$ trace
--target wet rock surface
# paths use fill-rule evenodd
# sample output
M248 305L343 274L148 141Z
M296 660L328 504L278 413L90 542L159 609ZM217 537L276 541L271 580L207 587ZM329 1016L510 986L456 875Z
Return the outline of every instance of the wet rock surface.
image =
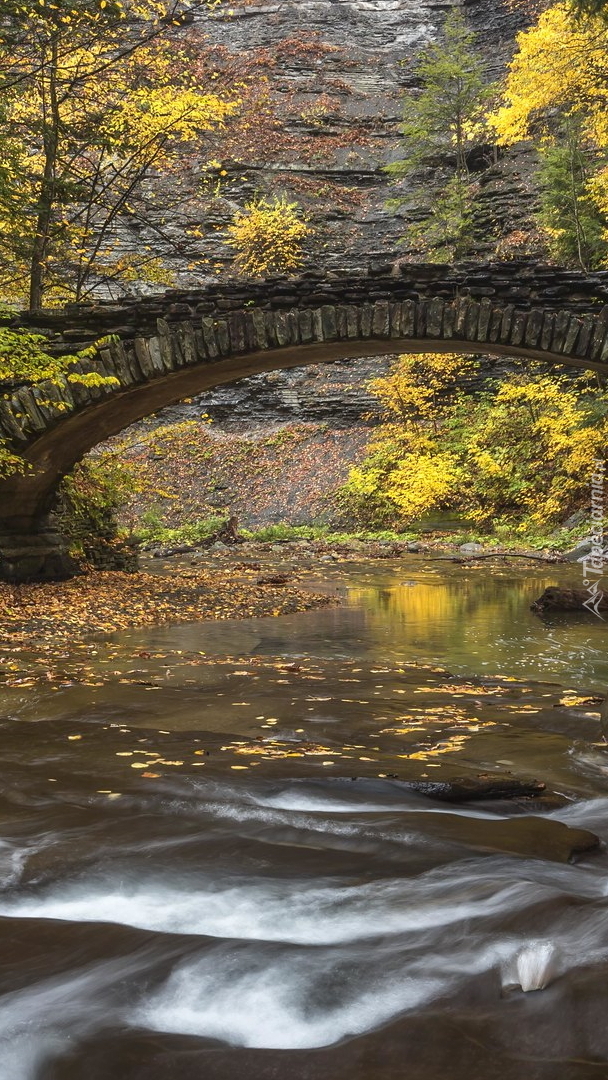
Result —
M492 853L501 852L525 858L537 858L560 862L568 862L585 853L597 850L600 845L600 838L589 830L572 828L558 821L532 816L513 817L507 820L484 820L447 814L442 814L429 821L428 815L413 812L408 817L408 822L414 827L424 825L425 834L478 851Z

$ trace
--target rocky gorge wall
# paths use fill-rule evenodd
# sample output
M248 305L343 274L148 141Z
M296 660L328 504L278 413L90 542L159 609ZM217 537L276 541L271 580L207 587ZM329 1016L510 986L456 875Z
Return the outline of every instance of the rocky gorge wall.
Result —
M274 50L281 41L316 40L324 49L323 53L283 51L268 76L270 93L283 130L291 136L288 148L249 148L236 159L228 158L221 163L228 175L214 213L212 232L202 241L217 268L233 256L226 243L224 214L235 210L254 194L284 191L309 210L318 238L316 254L325 267L363 256L395 254L407 231L407 222L420 217L420 207L414 193L398 215L387 208L387 200L395 193L382 167L399 157L399 130L404 92L417 86L414 60L425 45L436 39L450 6L462 7L470 27L476 33L489 80L499 79L513 51L515 34L524 24L524 16L502 0L476 0L454 5L432 0L236 0L204 23L208 43L243 57L257 50ZM482 206L488 229L487 251L491 251L493 227L515 228L527 210L525 197L526 154L498 162L483 178Z
M383 166L399 157L399 128L403 92L417 84L412 64L420 50L437 36L450 4L435 0L236 0L203 24L209 43L238 55L276 48L277 41L315 38L332 50L319 56L286 52L269 75L274 102L293 144L284 158L255 153L221 162L228 175L220 198L211 208L211 229L201 238L202 251L218 270L229 267L233 253L226 243L226 226L231 215L255 194L283 191L306 207L320 240L314 256L324 267L358 265L361 258L391 259L404 252L400 245L409 221L421 216L415 195L397 215L386 204L393 192ZM338 425L377 419L376 404L363 383L388 369L389 362L357 360L353 365L335 364L330 371L300 369L261 375L214 391L189 404L167 411L163 421L206 411L219 422L256 423L286 419L325 421ZM492 229L517 229L527 203L522 197L529 173L528 154L523 152L499 162L485 175L480 207L488 229L487 251L492 247ZM515 35L525 24L524 16L500 0L470 0L461 6L477 39L491 81L500 78L513 51ZM193 280L188 272L179 281ZM343 143L336 150L331 140Z
M362 259L392 260L405 250L401 245L409 221L421 216L415 194L397 215L386 204L393 193L383 166L399 157L399 128L403 92L417 85L413 63L422 47L436 38L450 5L441 0L234 0L202 24L209 45L239 58L276 50L279 41L317 41L325 51L284 49L268 74L271 99L289 139L288 152L255 146L220 161L227 175L216 198L207 207L200 246L202 259L222 278L233 258L225 229L235 211L255 195L284 192L307 208L318 237L313 258L325 268L358 266ZM160 424L208 414L222 426L264 425L284 421L326 422L336 428L379 421L377 403L365 388L366 381L388 370L389 357L262 374L215 390L158 415ZM490 79L499 79L512 53L515 35L524 24L524 17L500 0L472 0L460 5L477 37ZM491 250L493 228L517 228L526 202L521 195L529 169L526 153L499 162L485 175L481 202L488 229L487 250ZM177 283L186 287L209 279L199 266L181 269ZM503 361L492 361L486 373L499 374L506 369Z

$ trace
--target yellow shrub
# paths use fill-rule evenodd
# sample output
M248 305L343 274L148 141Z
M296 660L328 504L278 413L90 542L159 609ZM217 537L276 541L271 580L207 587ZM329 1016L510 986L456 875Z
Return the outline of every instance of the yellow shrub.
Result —
M236 250L235 263L239 271L249 275L257 276L272 273L284 273L294 271L303 264L303 241L312 234L307 220L296 203L291 203L284 198L271 200L261 199L247 205L244 211L238 212L228 230L231 237L229 242Z
M458 460L449 453L421 454L413 452L404 456L388 479L386 493L397 509L401 520L405 522L414 521L431 510L442 507L450 495L455 496L459 478Z

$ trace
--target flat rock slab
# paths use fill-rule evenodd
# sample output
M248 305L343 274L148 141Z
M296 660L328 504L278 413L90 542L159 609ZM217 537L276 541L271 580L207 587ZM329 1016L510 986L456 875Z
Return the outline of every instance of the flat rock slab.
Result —
M485 809L490 813L507 816L514 815L534 815L551 813L571 804L571 800L557 793L548 793L548 794L532 797L521 797L500 799L482 800L477 804L476 808Z
M424 835L435 837L441 841L458 844L482 852L508 854L523 857L566 863L585 853L599 849L600 839L593 833L583 829L572 828L558 821L534 816L517 817L506 820L490 820L443 813L434 815L423 812L414 812L407 815L407 825L419 828Z

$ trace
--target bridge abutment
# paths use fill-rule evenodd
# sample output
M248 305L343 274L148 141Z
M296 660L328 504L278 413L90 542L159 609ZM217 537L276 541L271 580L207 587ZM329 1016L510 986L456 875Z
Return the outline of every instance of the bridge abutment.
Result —
M0 579L7 582L16 583L63 580L75 574L76 564L69 554L67 542L60 532L52 515L48 514L34 521L18 521L14 523L3 521L0 530Z

